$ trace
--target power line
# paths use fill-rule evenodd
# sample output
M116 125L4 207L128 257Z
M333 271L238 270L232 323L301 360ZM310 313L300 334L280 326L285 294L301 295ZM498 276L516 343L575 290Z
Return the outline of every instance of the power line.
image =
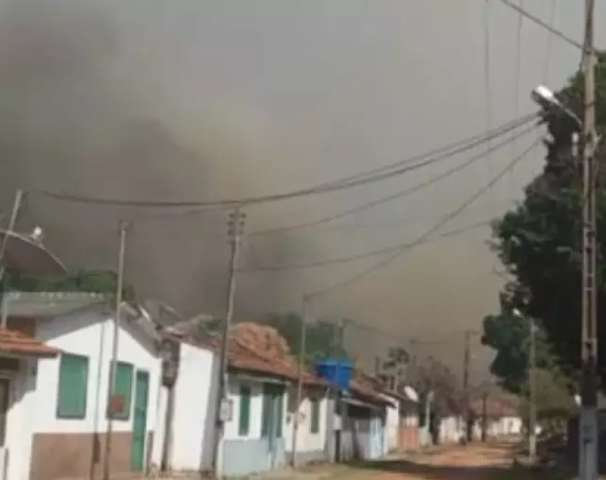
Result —
M553 27L541 19L516 5L509 0L499 0L504 4L509 7L513 9L536 24L546 29L553 34L571 45L576 47L581 50L584 49L583 45L579 42L573 39L559 30Z
M517 133L511 138L505 140L470 158L464 162L441 173L425 181L405 189L369 202L364 203L359 205L331 215L320 218L316 220L282 227L278 227L255 231L248 234L249 237L254 236L259 236L286 232L318 226L327 223L370 209L397 199L400 199L417 192L431 185L462 171L487 156L491 153L534 130L536 125Z
M543 83L547 84L549 80L550 62L552 53L553 35L551 31L547 31L546 46L546 51L544 67L543 76ZM549 26L553 28L555 26L557 10L557 0L551 0L550 4L549 17Z
M435 224L414 241L404 243L371 251L364 252L353 255L339 257L312 262L295 264L272 265L240 270L242 272L276 271L313 268L342 263L347 263L370 257L393 253L396 257L404 251L419 245L425 242L438 230L457 216L482 195L488 191L521 160L541 142L537 138L529 147L516 157L502 170L485 185L478 190L455 209L445 215Z
M42 189L30 189L31 193L41 195L58 200L84 204L90 204L110 206L152 208L185 207L202 207L211 208L250 205L265 203L343 190L384 180L407 173L434 163L439 160L431 158L418 163L410 164L417 156L383 167L311 187L279 194L251 197L205 201L180 201L130 200L114 198L88 196L60 193ZM502 135L500 129L496 129L488 135L481 137L475 136L473 141L467 145L451 151L448 156L452 156L486 142L490 138ZM536 117L536 113L506 124L501 128L508 128L521 122L528 122ZM435 150L439 152L446 150L449 146ZM422 154L420 158L426 158L428 154ZM460 141L455 144L461 145L464 141Z

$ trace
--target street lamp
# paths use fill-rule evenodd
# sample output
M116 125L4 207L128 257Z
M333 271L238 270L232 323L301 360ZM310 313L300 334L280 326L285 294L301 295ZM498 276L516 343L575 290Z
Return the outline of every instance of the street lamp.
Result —
M534 463L536 456L536 379L535 375L536 353L536 343L535 339L536 333L536 328L532 317L527 317L530 325L530 349L528 362L529 400L529 418L528 441L529 459L531 463ZM513 310L513 315L518 318L525 320L526 318L519 309L515 308Z
M581 120L571 109L566 106L559 100L551 89L543 85L539 85L532 91L531 96L533 100L543 108L547 110L557 110L562 112L572 119L578 128L581 129L583 124Z

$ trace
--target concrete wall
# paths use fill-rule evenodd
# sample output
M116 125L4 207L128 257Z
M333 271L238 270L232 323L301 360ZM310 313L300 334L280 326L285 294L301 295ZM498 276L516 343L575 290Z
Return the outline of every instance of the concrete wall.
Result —
M89 360L86 416L82 419L57 418L58 385L60 358L38 359L35 391L32 400L28 399L29 432L23 434L33 436L33 446L30 458L25 457L21 460L31 466L33 471L55 472L58 476L65 469L66 473L90 475L90 469L96 471L100 466L102 450L98 435L106 431L108 422L106 417L112 344L113 322L108 315L91 311L37 321L36 337L48 344L64 352L87 356ZM155 425L157 402L160 385L161 362L155 351L153 340L136 328L124 321L119 336L118 360L134 365L133 388L129 420L113 420L113 429L127 451L116 447L112 452L125 458L130 457L130 436L133 426L133 410L135 398L135 376L137 371L146 371L149 375L146 447L145 458L150 454L150 445ZM70 470L84 463L89 467L83 472ZM69 442L71 449L62 449L60 444ZM130 468L119 462L113 468ZM29 472L18 478L24 480L29 477ZM72 443L70 437L65 435L70 435L79 440ZM82 457L89 457L90 461L82 463ZM52 435L56 435L54 442Z
M230 374L229 389L229 399L232 403L233 409L231 418L225 425L224 458L224 474L228 476L238 476L261 472L276 468L284 467L287 463L285 454L287 425L287 393L283 394L282 405L282 438L276 439L271 446L268 439L261 436L262 429L263 401L263 382L252 377L240 377ZM240 435L239 431L240 397L240 388L243 384L251 387L250 422L248 435Z
M215 370L218 366L218 358L211 351L187 344L183 342L180 347L180 357L179 370L175 387L175 400L172 438L173 442L170 454L170 466L172 470L195 471L207 471L212 467L217 387L217 376Z
M304 389L304 395L298 411L299 419L299 425L297 437L297 460L299 464L322 461L326 460L327 420L328 400L325 391L313 390ZM285 433L286 444L285 449L291 459L294 430L294 420L296 405L296 387L292 387L288 392L289 398L289 411ZM319 430L316 434L311 432L312 406L312 398L319 398Z
M386 438L385 445L386 453L397 451L399 448L400 412L398 399L393 399L394 406L388 406L386 409L386 417L385 428Z

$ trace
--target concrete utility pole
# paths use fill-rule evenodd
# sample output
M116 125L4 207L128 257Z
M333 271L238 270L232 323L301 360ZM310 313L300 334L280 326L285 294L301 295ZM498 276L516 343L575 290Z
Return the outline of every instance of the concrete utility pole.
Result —
M296 458L298 437L300 418L300 410L303 394L303 387L304 367L306 352L306 338L309 309L309 305L310 297L304 294L302 302L302 314L301 318L300 331L298 363L298 372L296 400L293 421L292 455L291 464L294 469L297 465Z
M465 442L471 441L472 434L470 426L470 409L469 386L469 375L471 352L471 347L470 343L473 332L467 329L464 333L464 353L463 376L464 407L465 431Z
M583 147L583 260L582 287L582 343L581 347L582 363L582 401L579 438L580 444L579 467L579 479L584 480L594 480L598 478L597 464L598 456L597 381L598 342L597 333L597 302L596 267L597 236L596 221L596 193L598 178L598 168L596 160L595 101L595 70L596 56L594 48L594 0L585 0L585 35L583 61L584 65L584 98Z
M14 231L18 217L22 202L23 196L23 190L18 189L15 194L11 216L8 225L8 227L0 245L0 282L3 280L5 271L5 265L4 258L5 256L10 234Z
M529 449L529 459L531 463L534 463L536 459L536 419L537 415L536 396L536 328L534 321L531 316L529 320L530 326L530 334L529 369L528 373L529 377L529 433L528 439Z
M119 340L119 334L121 323L121 310L123 285L125 250L128 225L125 221L120 221L119 226L120 238L119 243L117 280L115 296L115 309L112 348L112 354L110 366L110 375L108 393L107 418L107 426L103 467L103 480L109 480L111 475L111 460L112 444L113 418L115 413L112 408L115 393L116 381L116 370Z
M216 478L222 478L223 468L223 441L225 426L229 414L228 393L228 363L229 337L234 310L236 287L236 277L240 244L246 215L237 208L229 214L228 223L228 233L230 240L231 251L230 255L228 289L225 321L223 327L219 375L219 391L216 415L216 428L217 428L214 463Z

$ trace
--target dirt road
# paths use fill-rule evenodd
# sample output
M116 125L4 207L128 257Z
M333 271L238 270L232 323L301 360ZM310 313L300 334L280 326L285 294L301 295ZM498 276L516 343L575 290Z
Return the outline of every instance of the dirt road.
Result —
M268 478L283 480L532 480L554 480L559 478L552 473L545 474L520 468L513 468L514 446L505 444L455 446L436 449L403 458L398 458L360 464L353 466L333 465L310 467L301 472L291 472L269 477Z

